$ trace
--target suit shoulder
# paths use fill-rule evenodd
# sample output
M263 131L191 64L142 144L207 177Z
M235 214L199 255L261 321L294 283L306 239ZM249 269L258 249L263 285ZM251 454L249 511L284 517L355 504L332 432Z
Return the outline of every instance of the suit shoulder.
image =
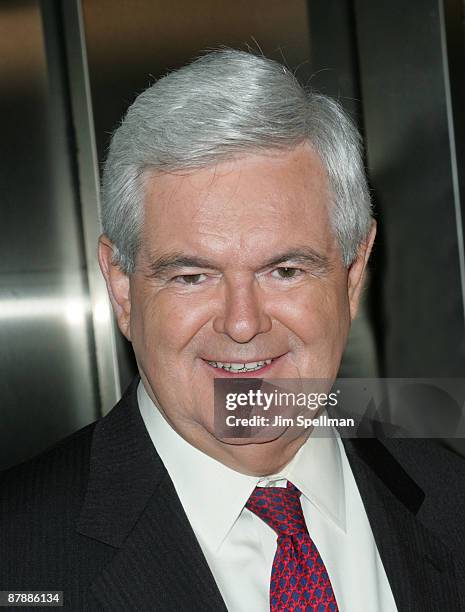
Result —
M465 458L438 440L432 439L408 439L399 438L382 441L396 457L409 474L426 490L456 487L457 493L464 493L465 485Z
M77 431L31 459L8 469L0 473L0 494L2 510L8 514L17 511L22 513L38 504L44 503L56 505L64 501L70 502L71 498L81 495L87 481L91 443L95 422Z
M465 544L465 507L463 503L465 496L465 458L443 444L439 440L421 439L392 439L384 442L389 449L409 475L421 488L425 494L425 499L418 513L419 518L428 526L442 537L443 541L447 542L451 548L463 548Z

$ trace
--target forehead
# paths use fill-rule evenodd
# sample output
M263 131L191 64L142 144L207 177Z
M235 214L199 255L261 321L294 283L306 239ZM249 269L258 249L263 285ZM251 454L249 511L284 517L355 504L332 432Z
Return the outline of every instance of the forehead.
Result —
M250 155L191 172L154 174L147 176L142 245L158 252L168 249L194 249L208 255L214 252L235 254L239 257L255 253L263 254L297 243L328 250L334 241L329 219L330 201L326 171L319 157L306 144L289 151Z

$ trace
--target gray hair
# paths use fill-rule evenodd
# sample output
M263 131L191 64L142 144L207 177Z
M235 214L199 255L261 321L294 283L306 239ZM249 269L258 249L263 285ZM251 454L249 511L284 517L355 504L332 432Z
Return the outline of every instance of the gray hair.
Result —
M138 96L112 138L103 174L102 191L102 228L114 245L113 260L129 275L134 272L143 220L145 188L144 178L148 171L188 171L209 166L249 153L292 148L308 141L325 164L331 195L331 223L341 249L344 264L349 266L370 229L371 215L370 195L364 172L361 139L350 119L334 100L303 88L288 69L275 61L246 52L228 49L211 52L162 78Z

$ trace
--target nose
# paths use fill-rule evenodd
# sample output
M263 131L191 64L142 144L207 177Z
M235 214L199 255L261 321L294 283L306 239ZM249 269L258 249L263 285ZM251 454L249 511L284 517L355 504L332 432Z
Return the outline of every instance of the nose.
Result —
M213 324L215 331L226 334L237 343L246 343L250 341L258 334L270 331L272 326L271 318L265 311L265 300L255 282L251 280L246 283L242 281L229 282L224 293L222 312L215 317Z

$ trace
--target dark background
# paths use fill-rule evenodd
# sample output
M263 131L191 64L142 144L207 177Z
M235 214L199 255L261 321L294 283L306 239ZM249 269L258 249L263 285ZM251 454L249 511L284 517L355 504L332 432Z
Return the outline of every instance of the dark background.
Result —
M1 208L0 247L0 467L6 467L32 455L109 410L135 371L131 350L114 326L97 266L95 250L98 233L98 180L110 134L135 96L170 69L176 68L206 49L224 45L261 52L290 66L303 83L337 98L350 113L365 137L367 166L380 229L361 315L354 326L341 370L342 377L462 377L465 372L465 266L463 228L465 193L465 100L464 7L461 0L307 0L49 0L2 0L0 7L0 111L1 131L0 188ZM463 451L463 440L450 443Z

